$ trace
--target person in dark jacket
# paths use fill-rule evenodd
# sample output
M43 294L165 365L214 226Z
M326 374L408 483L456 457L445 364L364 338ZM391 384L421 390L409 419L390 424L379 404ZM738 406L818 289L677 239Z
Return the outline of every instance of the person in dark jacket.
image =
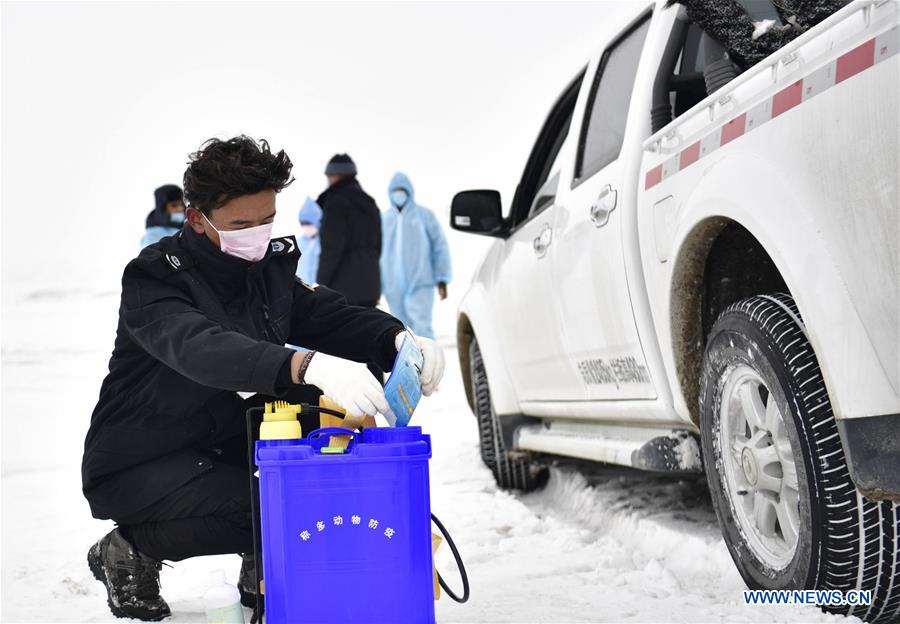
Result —
M145 247L158 241L164 237L176 234L182 227L185 221L185 208L182 189L175 185L167 184L157 188L154 192L155 207L147 216L145 224L145 232L141 239L141 248Z
M283 150L274 155L266 142L242 136L226 141L210 140L193 156L184 177L188 225L176 235L149 246L125 267L115 346L86 438L82 467L83 491L95 518L115 520L117 527L88 550L90 571L106 586L109 606L116 616L158 621L171 613L160 594L159 573L162 560L176 561L200 555L253 552L245 416L248 407L276 397L313 400L323 393L347 410L349 420L389 412L383 390L361 362L373 361L391 367L401 341L410 336L423 351L423 393L431 394L443 373L443 353L429 340L412 336L397 319L379 310L349 305L342 295L325 287L310 288L295 277L299 253L294 237L270 239L277 193L290 183L291 162ZM244 557L239 584L247 606L256 583L252 555ZM285 347L287 341L313 350L301 353ZM237 393L258 393L245 401Z
M325 172L330 187L319 196L317 201L323 212L319 233L321 252L316 282L343 293L351 304L375 308L381 295L379 263L381 248L381 221L380 212L374 200L362 188L356 178L358 168L347 154L337 154L328 162Z

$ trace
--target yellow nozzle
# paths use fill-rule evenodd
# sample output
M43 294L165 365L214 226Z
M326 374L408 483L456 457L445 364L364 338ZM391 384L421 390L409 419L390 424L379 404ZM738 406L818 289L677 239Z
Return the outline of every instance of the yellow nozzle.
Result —
M287 421L296 420L302 409L300 405L291 404L284 401L277 401L273 403L265 403L265 408L263 418L264 422L283 421Z
M263 419L260 429L260 440L297 439L302 438L302 431L298 417L301 411L301 406L288 403L284 401L277 401L273 403L265 403Z

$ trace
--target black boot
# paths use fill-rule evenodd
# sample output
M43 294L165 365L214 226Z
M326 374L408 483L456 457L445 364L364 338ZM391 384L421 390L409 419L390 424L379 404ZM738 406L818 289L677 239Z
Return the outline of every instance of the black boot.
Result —
M117 617L135 618L146 621L158 621L172 615L169 607L159 594L159 574L161 563L141 554L115 529L100 540L90 548L87 558L89 566L95 578L106 586L110 611Z
M257 576L256 572L255 561L252 553L242 554L242 562L238 582L238 589L240 593L242 605L249 608L254 608L256 605L256 591L257 585L256 580Z

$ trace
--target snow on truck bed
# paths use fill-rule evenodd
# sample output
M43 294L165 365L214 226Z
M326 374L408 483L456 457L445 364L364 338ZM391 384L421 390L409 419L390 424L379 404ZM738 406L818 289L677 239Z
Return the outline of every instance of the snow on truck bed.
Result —
M447 376L439 393L423 400L414 420L433 435L434 456L431 466L433 509L451 532L467 564L472 590L471 602L460 606L443 596L437 606L438 622L859 622L854 618L829 617L810 607L743 605L741 591L745 588L721 539L703 478L675 480L622 469L569 463L554 468L546 489L526 496L500 491L479 459L475 421L466 405L454 347L446 342ZM111 291L8 289L4 283L2 376L2 622L120 622L110 615L101 585L93 580L84 560L87 548L113 526L92 518L80 491L79 464L84 435L112 345L119 293ZM173 611L172 622L205 622L202 600L207 571L222 567L234 584L241 560L235 555L192 559L162 570L162 589ZM452 587L460 588L448 550L444 546L437 561ZM376 584L379 579L353 579Z

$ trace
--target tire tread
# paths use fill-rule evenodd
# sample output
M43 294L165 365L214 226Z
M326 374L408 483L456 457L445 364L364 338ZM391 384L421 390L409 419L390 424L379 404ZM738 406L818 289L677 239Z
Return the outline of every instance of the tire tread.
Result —
M496 416L493 410L486 373L481 353L477 341L473 339L469 349L470 365L475 414L478 422L481 457L484 463L492 472L499 487L503 489L512 489L531 491L541 486L546 481L547 469L529 458L523 459L511 459L504 447Z
M820 368L802 325L802 318L792 296L781 293L752 297L733 304L724 311L717 322L730 315L741 315L751 320L767 335L782 358L798 392L794 398L801 403L797 425L810 443L816 484L824 519L819 571L813 589L872 590L871 606L826 608L840 614L857 616L873 624L887 624L900 619L900 546L898 540L900 521L900 506L894 502L868 500L860 494L851 480L841 441Z

